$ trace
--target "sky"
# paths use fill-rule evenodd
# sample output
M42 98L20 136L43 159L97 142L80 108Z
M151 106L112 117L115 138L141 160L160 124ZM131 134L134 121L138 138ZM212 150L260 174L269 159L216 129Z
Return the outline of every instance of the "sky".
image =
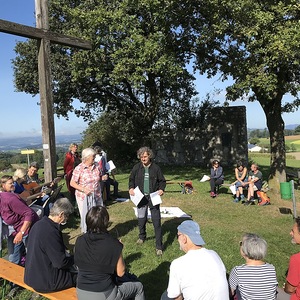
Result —
M15 56L14 48L17 41L22 41L26 40L20 37L4 33L0 33L0 45L1 49L0 62L0 128L0 137L41 136L41 127L40 108L37 104L39 101L39 95L33 97L28 94L16 92L13 81L13 66L11 61ZM34 10L35 0L0 0L0 19L10 21L29 26L35 26L35 19ZM57 135L81 134L87 128L88 124L73 114L69 114L69 120L62 118L58 119L55 115L55 131ZM266 128L266 122L264 113L258 102L237 101L230 102L230 106L245 105L247 109L247 128ZM214 89L221 89L221 93L215 99L223 103L225 98L225 88L229 83L219 81L218 78L208 79L204 76L196 75L196 88L199 94L198 97L203 100L205 95L214 91ZM282 115L286 125L295 124L300 124L300 110L292 113Z

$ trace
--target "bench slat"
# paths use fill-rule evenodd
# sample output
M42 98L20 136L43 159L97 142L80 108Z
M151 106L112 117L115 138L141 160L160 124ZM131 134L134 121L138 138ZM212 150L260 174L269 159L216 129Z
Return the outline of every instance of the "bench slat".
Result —
M66 300L64 299L73 300L77 300L76 289L77 288L69 288L61 291L48 293L41 293L37 292L32 288L26 284L24 282L24 268L18 265L12 263L2 258L0 258L0 277L16 284L17 285L22 287L33 292L35 292L46 298L54 300Z

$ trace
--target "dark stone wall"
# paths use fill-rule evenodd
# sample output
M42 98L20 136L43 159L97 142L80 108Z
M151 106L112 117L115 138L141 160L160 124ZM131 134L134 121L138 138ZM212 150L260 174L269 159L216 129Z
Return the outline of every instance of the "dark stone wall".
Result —
M222 165L227 166L233 165L236 161L241 160L248 163L246 108L246 106L237 106L233 107L217 107L212 109L208 114L205 128L199 128L191 130L179 130L166 134L162 134L152 142L152 148L156 154L155 161L161 164L190 165L199 166L208 166L213 158L221 161Z

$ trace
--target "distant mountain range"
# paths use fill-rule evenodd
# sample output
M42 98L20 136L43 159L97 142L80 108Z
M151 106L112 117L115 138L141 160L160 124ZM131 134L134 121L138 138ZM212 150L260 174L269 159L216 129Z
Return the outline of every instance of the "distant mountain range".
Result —
M32 136L30 137L5 138L0 138L0 151L18 151L28 149L42 149L42 136ZM59 147L67 148L72 142L80 144L82 138L80 134L73 135L56 135L56 146ZM285 129L294 130L299 124L292 124L287 126L286 124ZM249 128L248 127L248 132L255 129Z
M30 136L32 137L28 137L6 138L1 138L0 136L0 151L18 151L28 149L42 149L42 137L40 136ZM82 138L80 134L77 134L73 135L61 135L56 136L56 146L58 147L62 147L66 148L68 147L70 143L81 143Z
M286 124L285 129L289 130L293 130L300 125L300 124L290 124L292 125L287 125Z

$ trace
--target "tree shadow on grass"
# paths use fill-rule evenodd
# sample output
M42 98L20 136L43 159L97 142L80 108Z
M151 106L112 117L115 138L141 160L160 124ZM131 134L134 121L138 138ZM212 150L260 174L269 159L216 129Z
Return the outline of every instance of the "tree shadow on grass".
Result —
M158 300L162 294L166 289L168 284L168 274L170 263L165 261L160 264L157 268L148 273L139 276L139 280L143 283L145 292L146 299L149 300Z
M137 227L137 219L133 219L122 223L119 223L109 229L110 234L119 239L120 238L127 235L127 234L135 228Z
M172 243L173 243L176 238L177 240L177 232L178 232L177 228L183 221L188 220L192 220L189 218L174 218L164 222L162 225L162 233L164 238L162 239L164 240L163 247L165 251Z

